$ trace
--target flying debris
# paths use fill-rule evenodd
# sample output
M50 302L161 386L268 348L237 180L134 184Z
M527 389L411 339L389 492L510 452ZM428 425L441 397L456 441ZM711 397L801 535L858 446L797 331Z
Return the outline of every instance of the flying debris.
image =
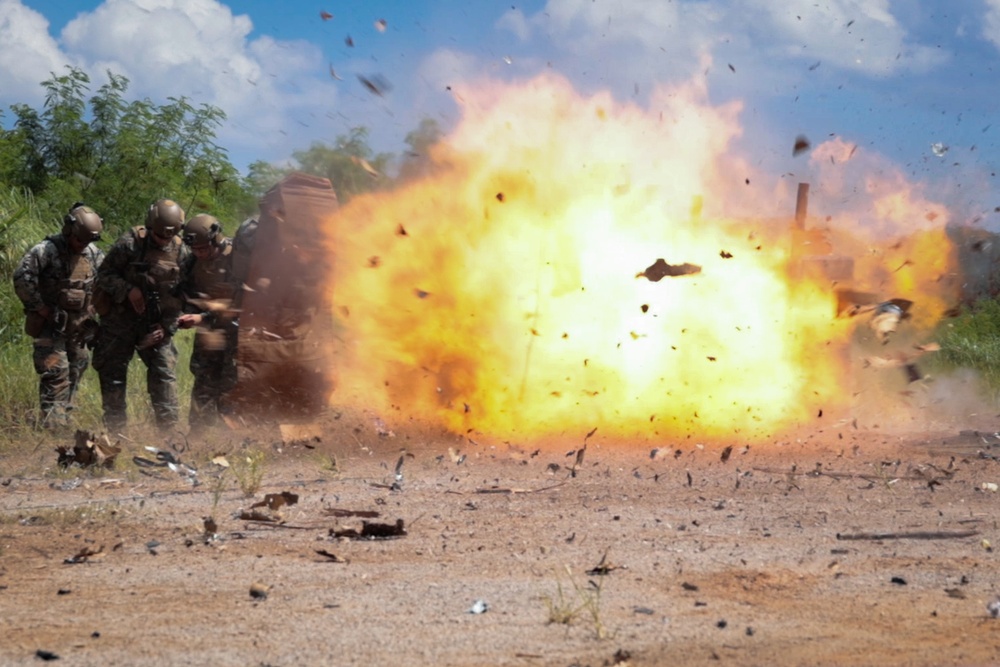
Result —
M392 87L390 83L385 78L380 75L373 75L370 79L358 74L358 80L362 83L369 92L380 97L384 96L384 94L391 91Z
M657 282L666 276L673 277L696 274L701 272L701 267L697 265L686 263L678 265L673 265L666 263L664 259L658 258L654 263L643 271L637 274L636 278L644 277L653 282Z
M808 68L810 70L808 71L813 71L817 69L820 65L822 61L818 61L812 65Z
M365 159L357 156L351 156L351 161L363 169L367 173L374 178L377 178L379 176L379 172L372 167Z
M377 31L381 32L385 32L387 27L387 23L385 19L379 19L374 22L374 26Z
M330 75L336 80L342 80L342 79L336 72L332 64L330 64L329 69Z
M347 47L354 47L354 42L351 36L347 35L345 39L345 43Z
M948 152L949 148L948 146L940 142L936 142L931 145L931 149L934 155L938 157L944 157L947 152Z
M327 21L333 19L334 17L331 13L324 11L320 11L320 16L323 21Z
M808 139L804 135L800 135L796 137L795 142L793 146L793 156L797 156L802 153L808 150L811 145Z
M873 315L869 325L882 344L886 344L890 335L895 332L900 321L907 318L909 309L913 302L903 299L893 299L879 304L875 307Z
M512 64L512 60L510 56L504 56L503 59L505 63L509 65Z

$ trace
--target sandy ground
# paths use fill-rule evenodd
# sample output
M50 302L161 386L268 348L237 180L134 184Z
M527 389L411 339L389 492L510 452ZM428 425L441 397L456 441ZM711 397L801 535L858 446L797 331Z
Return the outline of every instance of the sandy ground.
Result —
M323 424L316 438L284 443L277 430L223 435L176 455L197 468L198 486L166 468L139 468L131 462L149 440L127 443L114 471L57 470L52 442L29 443L1 462L0 485L0 665L37 664L47 658L71 665L717 665L1000 665L1000 619L990 617L986 606L1000 594L997 513L1000 438L952 424L938 432L889 434L848 424L749 448L684 445L610 446L595 433L577 466L579 445L536 449L480 444L441 434L396 432L392 438L342 419ZM218 453L233 467L253 451L265 451L261 484L248 498L234 473L210 461ZM240 519L267 494L296 494L296 504L252 508L262 520ZM350 532L397 531L400 519L405 533L390 539L355 539Z

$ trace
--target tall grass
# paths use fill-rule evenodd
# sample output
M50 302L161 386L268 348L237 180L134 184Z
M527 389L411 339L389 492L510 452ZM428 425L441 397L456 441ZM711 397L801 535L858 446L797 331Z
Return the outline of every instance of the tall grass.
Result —
M946 369L969 368L977 371L985 388L996 398L1000 396L1000 302L990 297L978 301L956 318L943 322L938 328L937 338L942 346L937 360L938 365Z
M22 305L14 291L12 279L13 273L25 252L45 237L61 230L61 220L43 220L31 196L19 190L0 188L0 370L0 454L12 443L22 440L28 431L33 430L39 408L38 379L32 363L32 340L23 331L24 316ZM94 369L89 369L82 379L73 416L74 426L98 432L102 431L102 411L98 377ZM146 390L145 367L136 356L129 370L127 403L130 424L152 423L153 417ZM181 423L185 424L193 378L188 370L193 341L193 332L183 331L174 339L179 351L178 373L178 389L181 405ZM100 244L105 249L115 240L105 238Z

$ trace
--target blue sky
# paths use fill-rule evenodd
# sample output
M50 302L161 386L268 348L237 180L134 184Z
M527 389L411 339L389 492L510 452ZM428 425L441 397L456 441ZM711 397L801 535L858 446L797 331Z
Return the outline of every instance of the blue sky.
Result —
M427 0L388 1L160 0L0 0L0 109L19 102L41 105L40 81L69 64L85 68L98 86L107 68L129 77L133 94L158 100L180 95L221 107L229 117L218 138L240 168L257 159L279 162L315 141L330 143L353 127L367 126L374 149L401 154L405 136L424 117L434 117L448 130L461 116L454 96L484 80L525 81L542 73L562 75L584 97L608 90L620 102L648 105L655 87L699 82L711 106L739 101L741 133L730 149L774 178L810 179L810 165L790 151L795 137L803 134L815 145L835 137L867 151L870 169L898 170L963 219L1000 222L996 182L1000 61L1000 0L785 0L565 0L448 2ZM389 83L382 96L372 95L359 80L360 76Z

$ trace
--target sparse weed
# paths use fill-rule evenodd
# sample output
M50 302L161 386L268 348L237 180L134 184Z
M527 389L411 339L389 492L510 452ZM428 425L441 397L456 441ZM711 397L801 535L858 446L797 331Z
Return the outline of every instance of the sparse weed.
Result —
M341 471L338 459L335 454L318 453L317 460L320 470L335 476L339 475Z
M212 487L212 508L213 512L216 510L227 485L228 477L227 473L230 469L226 468L216 477Z
M105 524L117 520L119 513L119 508L117 504L102 502L59 507L45 507L27 511L11 512L0 514L0 524L19 524L27 526L50 526L60 528L78 527L84 525Z
M230 468L236 478L240 488L246 497L252 497L260 488L265 470L265 453L260 450L247 450L236 457Z
M568 595L564 589L561 581L556 581L556 596L543 596L548 611L547 622L553 624L570 625L582 618L586 619L591 625L596 639L606 639L609 635L601 616L601 584L589 580L586 586L582 586L574 579L570 570L567 565L567 574L573 589L573 595Z

